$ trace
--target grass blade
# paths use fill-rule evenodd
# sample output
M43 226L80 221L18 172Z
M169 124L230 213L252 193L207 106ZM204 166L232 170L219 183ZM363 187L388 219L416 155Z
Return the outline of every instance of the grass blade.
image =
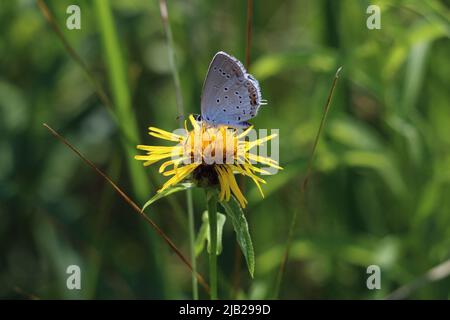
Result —
M160 0L160 13L166 37L169 62L174 84L176 96L178 119L180 128L183 127L184 109L181 85L177 68L176 66L172 32L170 26L168 9L166 0ZM190 248L190 254L192 266L195 274L197 266L196 265L195 242L195 226L193 204L192 191L189 187L186 191L186 197L188 216L188 228ZM193 299L198 301L198 286L196 277L192 276L192 283Z
M140 164L133 160L136 152L135 147L138 143L138 132L136 120L131 105L131 99L127 82L126 70L124 60L122 56L109 2L108 1L96 0L95 5L102 39L109 73L109 79L114 102L114 110L117 116L119 124L125 136L124 146L127 154L127 164L132 180L135 194L141 201L145 199L150 192L150 184L144 169Z

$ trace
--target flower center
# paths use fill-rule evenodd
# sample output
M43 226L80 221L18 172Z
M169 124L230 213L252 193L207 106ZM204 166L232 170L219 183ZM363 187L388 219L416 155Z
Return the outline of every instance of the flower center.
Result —
M203 164L199 166L193 171L193 180L195 181L198 186L205 188L214 186L219 184L218 175L213 165L203 165Z
M209 165L218 164L231 164L235 162L236 158L238 141L234 130L223 127L215 127L207 128L203 126L197 130L194 130L190 132L184 146L184 155L189 158L193 162Z

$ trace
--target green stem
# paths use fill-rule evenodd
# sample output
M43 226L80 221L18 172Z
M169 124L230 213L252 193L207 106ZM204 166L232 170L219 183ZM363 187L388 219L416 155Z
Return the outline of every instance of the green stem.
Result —
M160 8L160 12L166 37L167 43L169 64L173 78L175 90L178 116L180 128L183 128L183 120L184 110L182 93L180 79L176 65L172 32L169 19L169 14L166 0L159 0ZM190 247L190 254L192 269L192 285L193 299L198 301L198 292L197 271L195 249L195 228L193 206L192 192L189 188L186 192L186 196L188 209L188 228Z
M188 226L189 232L190 250L190 254L192 269L193 270L192 275L192 283L193 299L198 301L198 283L196 275L196 271L197 269L196 265L195 244L195 236L194 215L192 195L192 190L188 189L186 194L188 210Z
M210 236L211 246L209 256L209 268L211 300L217 300L217 195L215 191L208 190L206 193L207 201L208 216L210 231Z

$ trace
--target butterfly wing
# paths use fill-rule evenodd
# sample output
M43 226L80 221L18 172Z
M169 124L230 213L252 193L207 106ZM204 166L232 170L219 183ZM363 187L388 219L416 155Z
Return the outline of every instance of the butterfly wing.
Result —
M224 52L218 52L214 57L209 67L208 72L203 87L201 102L201 112L203 120L212 125L227 125L239 127L247 126L246 121L256 116L261 104L261 95L258 81L249 75L240 61Z

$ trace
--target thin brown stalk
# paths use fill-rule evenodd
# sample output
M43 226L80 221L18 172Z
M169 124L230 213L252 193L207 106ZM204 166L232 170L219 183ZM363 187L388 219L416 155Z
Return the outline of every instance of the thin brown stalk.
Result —
M164 29L166 36L169 62L174 83L177 107L177 118L181 129L183 127L184 109L181 85L179 75L176 65L175 55L173 41L173 37L170 25L168 8L166 0L160 0L160 13ZM186 192L186 197L187 207L190 254L191 261L193 270L193 274L195 274L197 269L197 265L194 246L195 240L195 225L192 190L188 189ZM192 281L193 299L198 301L198 288L196 276L192 276Z
M247 0L247 24L246 51L246 67L248 71L250 67L251 55L252 34L253 22L253 0Z
M81 67L90 82L93 86L102 103L112 111L112 103L103 89L92 73L87 65L83 60L72 47L69 43L61 30L56 22L47 5L43 0L37 0L37 4L43 15L51 27L62 43L65 49L76 63Z
M16 286L14 286L14 291L18 294L22 296L27 299L32 300L41 300L37 295L30 293L27 292L20 287Z
M323 130L325 123L327 115L331 106L331 101L336 84L342 67L340 67L336 72L324 109L319 127L315 138L310 157L309 157L306 174L300 187L298 199L300 199L300 207L304 207L305 198L305 194L312 170L312 166L315 155L321 134ZM285 250L280 266L279 271L277 275L276 283L274 293L274 298L278 298L279 292L281 287L283 276L284 276L291 246L296 224L299 209L295 208L292 217Z
M410 283L399 288L394 291L387 296L386 299L391 300L399 300L408 298L414 292L429 283L437 281L444 279L450 275L450 259L449 259L436 266L429 270L423 275Z
M50 133L68 147L84 162L89 166L100 176L109 183L121 198L132 208L145 219L145 220L158 234L175 253L180 259L189 269L192 273L193 271L192 267L187 259L176 246L173 242L155 222L145 214L137 204L104 173L92 162L85 157L84 155L62 136L48 125L44 123L43 125L50 131ZM202 276L198 273L196 273L197 280L209 294L210 290L208 285Z
M318 131L316 135L310 157L308 162L307 171L301 188L301 192L305 192L311 174L312 166L314 158L320 137L323 130L327 115L329 111L331 105L331 101L335 87L341 71L343 67L340 67L336 72L326 103Z
M246 28L246 43L245 62L245 66L248 72L250 72L251 54L252 41L253 25L253 0L247 0L247 5ZM240 286L241 277L242 255L239 245L236 243L235 245L234 254L233 281L232 279L233 287L233 296L236 297ZM246 185L246 180L244 176L239 179L239 186L241 190L245 193Z

